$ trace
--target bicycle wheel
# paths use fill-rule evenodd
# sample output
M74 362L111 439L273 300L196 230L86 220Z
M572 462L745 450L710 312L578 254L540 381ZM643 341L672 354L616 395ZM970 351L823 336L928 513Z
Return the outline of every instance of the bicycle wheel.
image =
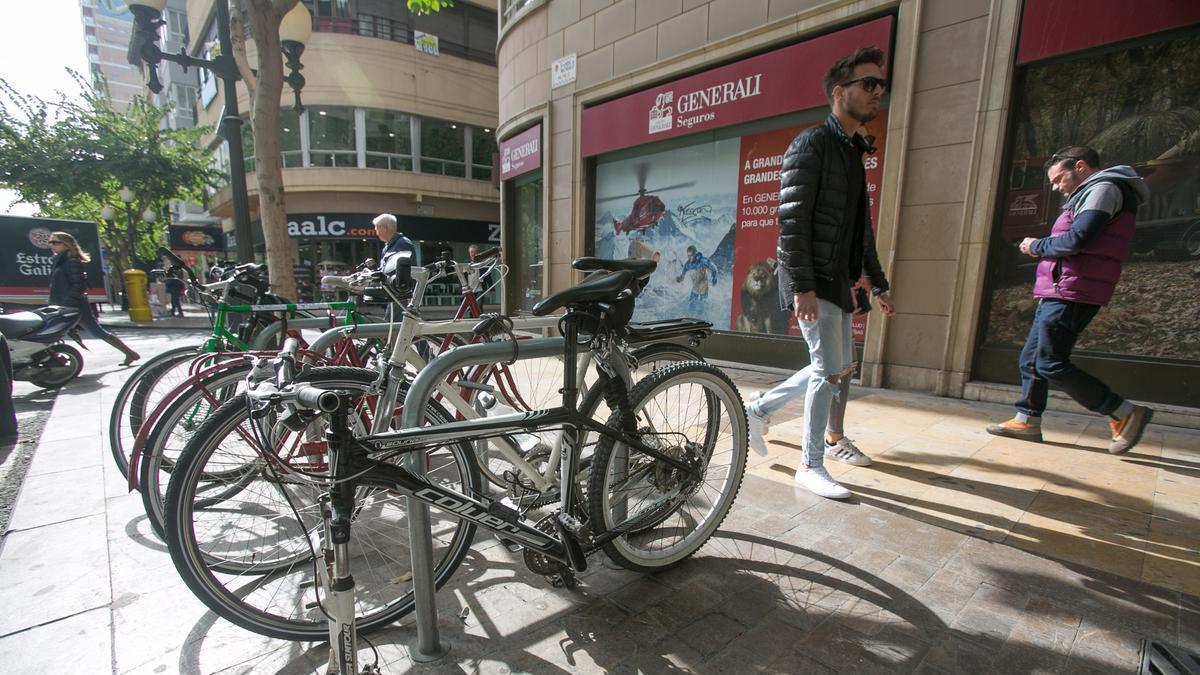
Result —
M116 395L110 414L108 433L110 450L118 468L123 475L128 474L129 460L128 454L140 429L143 412L138 412L136 422L131 412L134 391L138 390L143 380L149 378L157 379L164 369L182 360L189 361L199 353L199 347L193 346L173 348L151 357L126 380ZM145 401L141 400L138 405L138 409L144 409Z
M250 367L248 363L238 363L198 381L194 388L166 403L166 407L158 417L146 439L139 462L139 487L147 517L154 531L160 538L164 538L165 518L165 494L169 479L184 448L206 419L215 412L222 403L233 398L242 387L239 387Z
M705 362L704 357L693 348L675 343L663 342L650 344L631 349L630 353L637 365L631 369L632 380L634 384L663 368L676 363L686 361ZM601 381L590 388L586 397L579 408L584 411L590 411L594 419L607 420L613 412L604 401L604 387Z
M705 363L685 362L663 368L640 382L630 394L631 420L614 414L607 424L612 429L628 429L644 443L668 455L700 467L697 476L690 476L610 435L604 435L598 445L588 484L588 509L594 536L601 537L610 532L622 534L602 546L608 557L624 568L644 572L661 570L677 564L697 551L719 527L736 497L746 465L748 435L744 409L737 389L720 369Z
M247 422L246 396L242 393L221 407L202 426L182 453L167 490L167 542L174 564L191 590L215 613L243 628L265 636L293 640L327 640L327 621L319 603L316 565L325 563L313 558L310 543L323 537L318 499L324 490L299 476L297 469L316 474L327 470L322 441L307 440L323 429L322 418L298 435L270 418L259 421L270 435L275 471L269 471ZM360 488L352 532L350 565L357 583L356 614L359 629L366 630L393 622L413 609L406 499L395 491ZM436 586L445 584L467 553L476 527L452 513L431 507ZM469 495L479 495L480 478L469 448L461 442L425 452L428 479ZM325 388L367 390L377 375L374 371L343 367L313 368L297 379ZM426 404L427 422L440 425L450 418L437 404ZM293 507L304 522L296 523Z

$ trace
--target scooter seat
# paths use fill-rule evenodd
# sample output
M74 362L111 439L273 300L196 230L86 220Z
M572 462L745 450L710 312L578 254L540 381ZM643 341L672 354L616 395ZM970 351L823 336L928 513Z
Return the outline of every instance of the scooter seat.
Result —
M0 314L0 332L8 339L18 339L43 325L44 319L36 313L31 311L23 311L7 314Z

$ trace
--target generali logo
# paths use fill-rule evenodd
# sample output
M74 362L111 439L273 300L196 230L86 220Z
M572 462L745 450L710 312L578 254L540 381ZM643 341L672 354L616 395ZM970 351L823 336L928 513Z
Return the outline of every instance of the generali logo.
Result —
M540 138L535 137L526 142L516 146L507 146L502 149L501 168L502 173L508 173L515 168L520 170L526 158L538 153L539 149Z
M648 133L653 134L671 130L673 128L674 96L674 91L658 93L654 106L649 110L649 122Z

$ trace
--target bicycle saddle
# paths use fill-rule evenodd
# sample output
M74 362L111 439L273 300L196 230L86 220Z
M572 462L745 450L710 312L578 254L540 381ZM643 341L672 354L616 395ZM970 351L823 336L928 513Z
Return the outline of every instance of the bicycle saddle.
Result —
M592 302L617 302L624 291L628 289L635 278L634 273L627 271L617 271L612 273L590 277L577 285L547 297L536 304L531 311L536 316L547 315L563 307Z
M639 280L646 279L656 270L657 262L653 260L634 259L618 260L612 260L595 257L580 257L571 262L574 269L586 272L601 270L610 272L627 271L632 273Z

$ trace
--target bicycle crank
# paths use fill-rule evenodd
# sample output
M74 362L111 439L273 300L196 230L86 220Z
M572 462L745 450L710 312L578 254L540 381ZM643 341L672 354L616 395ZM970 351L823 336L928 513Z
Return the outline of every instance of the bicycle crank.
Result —
M529 570L544 577L554 587L574 588L578 583L574 572L569 565L540 553L532 549L526 548L523 553L524 562ZM551 514L539 520L535 527L539 530L552 535L556 534L556 527L555 522L558 514Z

